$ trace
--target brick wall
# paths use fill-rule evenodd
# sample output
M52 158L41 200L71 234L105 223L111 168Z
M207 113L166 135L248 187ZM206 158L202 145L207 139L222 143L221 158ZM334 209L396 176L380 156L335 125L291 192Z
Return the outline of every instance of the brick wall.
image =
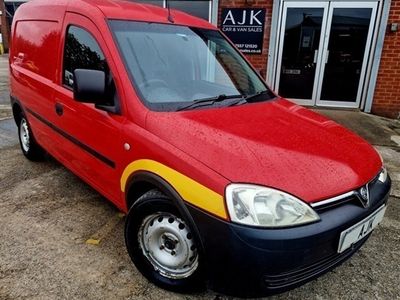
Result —
M221 12L222 8L249 8L253 7L258 8L266 8L266 16L264 32L264 38L263 49L262 54L256 54L246 55L254 67L265 77L266 72L269 42L271 23L272 12L272 8L273 0L221 0L219 1L218 26L220 26L221 22Z
M388 28L386 33L378 77L372 109L372 113L392 118L399 118L400 110L400 32L396 32L394 33L390 32ZM400 23L400 0L392 0L388 23Z

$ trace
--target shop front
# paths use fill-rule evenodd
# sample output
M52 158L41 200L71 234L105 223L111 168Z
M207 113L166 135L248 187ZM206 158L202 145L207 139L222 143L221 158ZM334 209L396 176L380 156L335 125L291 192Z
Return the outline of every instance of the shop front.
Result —
M359 109L366 112L371 112L398 119L400 110L400 64L400 40L397 32L400 15L400 0L342 1L302 1L280 0L219 0L220 14L218 25L224 32L224 26L231 20L225 18L224 11L228 9L256 10L264 8L265 14L263 40L264 44L261 52L253 53L243 51L256 68L263 74L271 87L280 95L302 105L311 106ZM235 35L226 34L235 42ZM236 26L241 22L236 20ZM251 34L247 37L251 41Z
M169 0L136 0L139 2L177 9L204 19L218 26L237 46L278 94L299 104L309 106L359 109L366 112L371 112L398 119L400 112L400 39L397 31L400 20L400 0L321 1L275 0ZM10 16L22 1L5 1Z
M356 108L360 107L366 73L368 69L368 61L370 56L376 15L377 2L321 2L317 3L297 2L285 2L282 10L281 21L281 28L278 43L277 68L274 80L274 88L282 96L304 105L347 107Z

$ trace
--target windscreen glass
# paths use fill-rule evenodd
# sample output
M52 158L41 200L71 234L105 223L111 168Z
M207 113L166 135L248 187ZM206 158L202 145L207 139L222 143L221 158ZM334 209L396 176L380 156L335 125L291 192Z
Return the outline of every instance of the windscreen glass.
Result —
M217 31L173 25L128 21L111 20L110 24L117 43L135 87L146 104L155 110L176 110L183 104L188 104L199 100L213 97L238 95L247 96L267 91L266 85L239 54L221 34ZM267 100L273 94L267 94L263 100Z

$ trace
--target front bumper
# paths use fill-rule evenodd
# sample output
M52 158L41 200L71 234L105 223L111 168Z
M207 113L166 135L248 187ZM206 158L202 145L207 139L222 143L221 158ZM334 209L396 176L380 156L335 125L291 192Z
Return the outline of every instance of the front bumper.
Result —
M198 228L203 246L206 267L210 288L218 292L230 295L251 297L279 293L300 285L328 271L348 258L361 247L368 237L366 237L342 253L337 253L340 234L341 232L362 220L387 202L391 184L389 177L385 184L377 182L370 191L370 207L365 209L357 199L318 212L321 220L315 223L286 229L262 229L225 222L193 207L189 206L189 210Z

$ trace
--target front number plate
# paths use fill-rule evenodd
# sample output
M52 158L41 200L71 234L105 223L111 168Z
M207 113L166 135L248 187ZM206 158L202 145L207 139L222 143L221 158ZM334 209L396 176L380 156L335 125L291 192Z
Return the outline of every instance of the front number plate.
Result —
M339 242L338 253L341 253L347 249L352 245L356 243L370 233L382 220L384 216L386 210L386 206L384 205L377 210L369 216L363 220L342 232L341 233Z

